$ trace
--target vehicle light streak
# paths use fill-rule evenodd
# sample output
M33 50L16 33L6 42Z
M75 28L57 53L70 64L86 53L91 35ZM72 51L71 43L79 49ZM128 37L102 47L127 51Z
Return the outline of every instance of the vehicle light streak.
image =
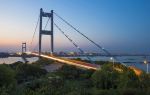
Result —
M100 67L100 65L92 64L88 63L75 60L67 59L53 56L45 55L41 54L40 56L44 58L52 59L53 60L64 63L71 65L73 65L79 67L86 68L87 69L98 70ZM132 66L127 67L131 69L135 72L135 74L139 76L140 75L142 74L142 71L139 69ZM37 53L29 53L34 55L36 56L39 56L39 54ZM118 68L115 68L116 70L122 72L122 70Z
M97 70L99 67L98 65L91 65L90 63L78 62L80 61L76 62L78 61L64 59L57 57L45 55L41 54L40 56L46 58L54 60L60 62L68 64L73 65L84 68L89 69ZM37 56L40 54L36 53L30 53Z

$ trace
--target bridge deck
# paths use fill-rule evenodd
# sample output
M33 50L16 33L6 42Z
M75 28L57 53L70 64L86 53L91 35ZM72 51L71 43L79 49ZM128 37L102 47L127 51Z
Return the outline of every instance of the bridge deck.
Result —
M54 56L46 55L41 54L40 56L44 58L46 58L60 62L67 64L76 66L88 69L98 70L99 67L100 69L100 65L93 64L85 62L83 62L75 60L65 58L59 57ZM137 76L138 74L138 76L142 74L142 70L139 69L135 67L131 66L129 68L133 70L136 74ZM40 55L37 53L30 53L33 55L38 56ZM118 70L117 68L116 70Z
M54 56L46 55L41 54L40 56L44 58L52 59L53 60L67 64L73 65L84 68L89 69L97 70L100 66L100 65L93 64L85 62L83 62L75 60L64 58ZM37 56L39 56L39 54L37 53L30 53Z

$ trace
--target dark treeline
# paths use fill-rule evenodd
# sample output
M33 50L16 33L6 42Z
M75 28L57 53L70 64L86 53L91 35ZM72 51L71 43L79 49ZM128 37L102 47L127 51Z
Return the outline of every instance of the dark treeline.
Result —
M4 58L9 57L9 53L1 52L0 53L0 58Z
M43 70L43 66L48 65L54 63L54 61L43 59L41 59L31 64L25 64L21 62L16 62L12 64L9 65L5 64L1 64L0 67L0 95L150 95L150 75L143 72L142 76L137 76L133 71L119 64L115 65L123 70L122 72L116 71L113 67L111 63L107 62L101 62L97 61L96 63L98 64L102 64L102 65L101 69L96 71L83 69L68 65L64 65L59 69L54 72L47 72L44 68ZM76 59L79 60L81 59Z

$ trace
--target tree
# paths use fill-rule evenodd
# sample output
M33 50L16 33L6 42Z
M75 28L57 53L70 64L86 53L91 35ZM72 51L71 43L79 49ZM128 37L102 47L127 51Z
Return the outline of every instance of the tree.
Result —
M0 86L7 86L15 83L15 74L14 70L13 70L8 66L4 64L0 65Z
M122 88L140 88L140 82L138 77L133 70L129 69L125 72L124 72L120 75L120 79L118 80L120 80L119 87Z
M107 65L102 66L102 68L94 73L92 76L92 79L94 84L96 88L107 89L113 88L117 88L119 80L117 79L119 79L119 75L120 75L117 71L113 70L111 65L107 64Z
M64 77L66 79L75 79L79 77L79 68L78 70L75 66L69 65L63 65L61 69L59 71L63 78Z
M32 80L32 79L40 77L46 74L47 72L47 71L43 69L36 65L30 64L21 64L17 66L16 70L17 76L16 77L18 81L18 83L24 82L25 81Z
M48 64L54 63L54 61L49 59L43 58L41 58L35 62L32 63L40 66L50 65Z
M147 74L143 72L139 77L140 83L140 88L143 89L150 89L150 74Z

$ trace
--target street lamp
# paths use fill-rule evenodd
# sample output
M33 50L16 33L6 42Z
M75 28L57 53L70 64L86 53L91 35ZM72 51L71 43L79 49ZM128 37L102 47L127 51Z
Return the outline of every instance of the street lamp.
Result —
M113 64L113 70L114 68L114 58L112 57L109 59L112 60Z
M148 69L148 64L147 60L144 60L144 64L146 64L147 66L147 75L149 73Z

